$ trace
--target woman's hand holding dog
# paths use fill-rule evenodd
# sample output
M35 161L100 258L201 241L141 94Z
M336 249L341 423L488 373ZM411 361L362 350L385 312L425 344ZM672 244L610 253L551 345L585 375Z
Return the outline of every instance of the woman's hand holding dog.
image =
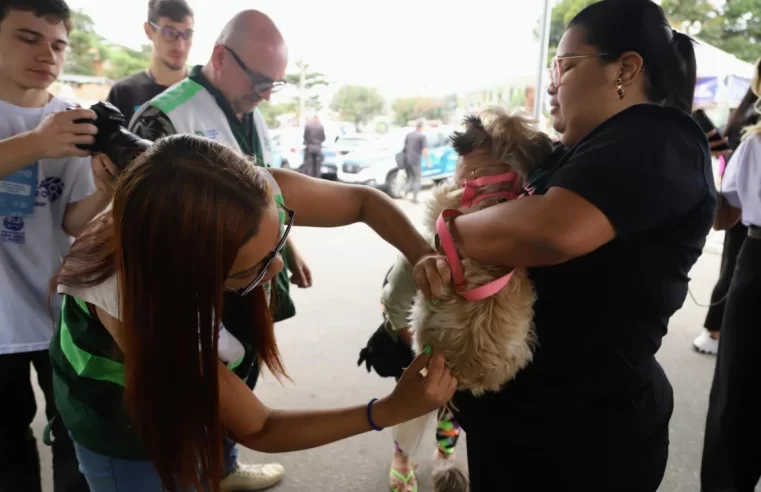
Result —
M444 287L452 283L452 278L451 270L446 256L440 255L430 255L422 258L413 268L413 275L416 285L423 293L427 300L432 300L441 299L444 295Z
M373 408L374 419L378 425L385 427L394 425L411 420L424 415L445 405L452 397L457 388L457 380L446 366L444 357L439 354L424 354L418 356L405 371L391 394L386 398L376 403Z

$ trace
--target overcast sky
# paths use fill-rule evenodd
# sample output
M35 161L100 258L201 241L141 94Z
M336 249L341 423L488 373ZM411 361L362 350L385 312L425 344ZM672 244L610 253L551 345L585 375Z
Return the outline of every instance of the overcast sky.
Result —
M389 96L407 92L438 93L487 85L510 77L537 73L539 49L533 31L539 20L543 4L542 0L470 0L448 4L439 0L327 0L320 2L305 0L189 0L195 11L196 35L189 62L196 64L205 63L211 51L214 41L225 22L241 9L257 8L271 16L283 32L289 47L291 62L304 59L339 83L355 83L377 87ZM110 41L136 48L146 41L142 28L147 12L147 0L67 0L71 8L82 10L93 18L98 32Z

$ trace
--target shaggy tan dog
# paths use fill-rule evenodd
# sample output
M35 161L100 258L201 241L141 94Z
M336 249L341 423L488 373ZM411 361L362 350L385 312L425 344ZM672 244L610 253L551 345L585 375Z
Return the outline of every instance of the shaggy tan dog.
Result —
M448 366L458 379L459 387L479 396L488 391L497 391L531 361L536 340L533 330L533 312L534 292L525 270L506 267L483 265L451 250L458 258L450 257L454 278L455 262L461 266L462 282L457 286L457 277L445 291L444 297L435 302L427 301L421 292L416 293L410 316L410 327L414 333L418 353L428 346L445 356ZM427 206L424 224L433 245L443 254L444 238L437 234L437 226L445 210L468 214L508 199L517 198L523 182L531 171L551 155L552 140L534 127L532 119L522 115L511 115L503 108L491 107L465 119L465 131L455 133L452 138L453 146L463 161L457 165L467 164L476 149L484 150L501 163L506 164L513 171L485 180L495 182L484 184L482 179L466 181L462 187L449 183L436 188ZM417 451L426 432L435 423L435 413L394 427L393 433L398 446L409 456ZM435 467L432 477L436 492L466 492L469 487L467 475L452 460L443 460ZM408 489L392 477L392 491L417 490L416 484ZM479 287L488 286L491 290L478 292ZM449 237L447 229L439 230Z
M532 360L532 349L535 342L532 324L534 295L532 285L524 270L515 270L506 286L493 295L477 301L467 300L450 285L444 298L434 304L425 299L421 292L417 294L411 314L411 324L419 350L428 345L445 356L449 366L458 380L460 389L468 389L477 397L488 391L497 391ZM551 139L534 127L531 120L521 115L510 115L502 108L488 108L477 115L466 118L466 131L452 135L453 146L463 160L467 160L474 149L485 149L495 158L513 169L521 181L539 164L551 154L552 144ZM436 221L445 209L456 209L463 213L471 213L505 200L505 197L489 197L467 208L461 206L464 190L453 184L444 184L434 190L432 199L427 203L425 226L431 237L436 233ZM507 267L483 265L468 258L460 257L466 290L477 288L509 274L512 269ZM515 180L487 186L477 190L477 194L514 187ZM441 253L440 241L435 241L437 247Z

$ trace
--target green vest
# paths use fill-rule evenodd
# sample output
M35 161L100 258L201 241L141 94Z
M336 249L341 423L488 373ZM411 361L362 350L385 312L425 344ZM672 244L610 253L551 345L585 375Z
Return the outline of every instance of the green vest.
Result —
M121 459L144 460L150 459L137 432L132 428L124 403L123 396L125 372L114 339L97 318L92 315L85 302L73 296L64 294L57 328L49 347L53 376L53 386L58 415L47 424L44 440L47 445L51 445L50 430L54 419L59 417L76 442L94 452ZM233 292L224 292L223 325L244 346L244 357L227 365L237 376L246 381L257 360L257 353L253 343L251 323L246 304L239 295ZM283 198L273 177L267 171L267 178L272 185L277 203L285 205ZM281 208L280 219L282 227L285 222L285 214Z
M160 109L170 120L178 133L196 134L209 137L226 144L245 154L255 157L257 164L268 167L271 156L271 145L264 119L257 109L242 121L238 119L228 101L203 75L201 66L195 66L191 71L189 77L176 84L157 96L139 110L133 118L133 121L150 106ZM289 250L285 247L281 252L285 265L274 281L276 294L273 306L273 319L277 322L292 318L296 313L295 306L290 295L290 277L287 267Z
M112 337L98 319L92 316L86 303L70 295L64 295L59 323L49 349L53 373L53 386L58 415L76 442L94 452L121 459L144 460L150 459L137 432L132 427L123 401L124 383L124 367ZM255 360L255 356L250 333L235 332L228 328L231 334L237 338L245 348L244 358L230 365L234 373L245 381Z

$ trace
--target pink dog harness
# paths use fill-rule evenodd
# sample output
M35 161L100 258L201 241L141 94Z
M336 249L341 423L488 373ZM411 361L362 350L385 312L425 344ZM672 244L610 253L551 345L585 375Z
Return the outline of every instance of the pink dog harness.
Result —
M459 211L454 209L445 209L437 219L436 230L440 244L449 261L456 292L467 300L473 302L485 299L494 295L502 290L509 282L514 272L514 270L501 277L482 286L467 290L465 279L460 259L453 239L446 223L450 220L463 214ZM510 200L517 199L522 188L522 183L515 171L466 181L462 184L465 189L461 203L463 207L469 208L486 199L495 197ZM508 181L513 181L513 187L509 190L498 191L479 194L476 192L480 187Z

